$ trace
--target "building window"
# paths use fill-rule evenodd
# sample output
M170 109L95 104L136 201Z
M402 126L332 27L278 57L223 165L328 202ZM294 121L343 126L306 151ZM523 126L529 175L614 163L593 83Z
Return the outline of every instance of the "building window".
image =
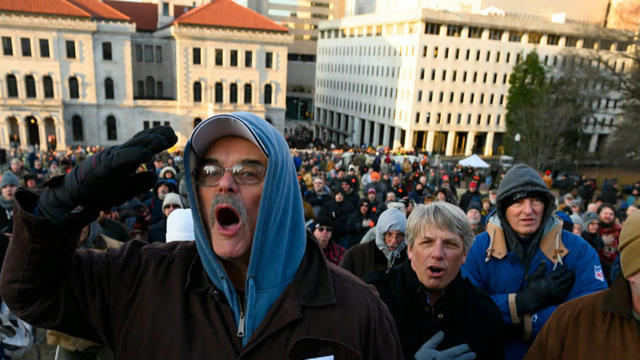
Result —
M8 56L13 56L12 41L11 37L2 36L3 55Z
M273 67L273 53L271 52L266 52L265 61L265 68L270 69Z
M220 82L216 82L215 85L215 102L218 103L222 103L223 101L223 84Z
M21 44L22 52L22 56L27 57L28 57L32 56L31 49L30 39L28 38L21 38Z
M46 58L50 57L49 43L48 39L39 39L40 56L44 58Z
M430 23L425 23L425 34L438 35L439 35L441 26L440 24Z
M447 36L460 37L460 35L462 30L462 26L458 25L447 25Z
M148 76L145 81L145 89L146 97L149 98L154 98L155 96L155 81L153 77L149 76Z
M145 62L153 62L154 60L154 47L151 45L145 45L144 48Z
M272 88L271 84L265 84L264 89L264 103L265 105L273 103L272 102Z
M137 82L137 86L138 96L140 98L144 98L144 82L141 80Z
M502 39L503 31L504 30L494 29L489 29L489 39L491 40L495 40L499 41Z
M18 97L18 93L17 82L15 75L9 74L7 75L6 76L6 80L8 93L8 97Z
M198 81L193 83L193 101L196 102L201 102L202 100L202 86L200 82Z
M223 50L221 49L215 49L215 65L218 66L222 66L223 64Z
M230 53L230 66L237 67L238 65L238 51L236 50L231 50Z
M114 116L113 115L109 115L106 120L107 132L107 139L110 140L117 140L117 129L116 120Z
M163 82L161 81L157 81L156 84L156 94L157 98L161 98L160 99L164 98L163 89Z
M484 28L471 26L468 29L468 37L471 38L481 38L481 37L483 29Z
M193 64L196 65L200 65L201 63L201 49L198 47L194 47L193 50Z
M238 102L238 91L237 84L233 83L230 85L229 91L230 89L230 97L229 99L230 103L235 104Z
M25 75L25 80L26 96L29 98L35 98L36 96L36 89L34 77L31 75L27 75L26 77Z
M136 44L135 47L135 51L136 61L138 62L142 62L143 60L143 54L142 45L138 44Z
M162 63L163 59L162 52L162 47L160 46L155 46L155 57L156 63Z
M547 44L550 45L558 45L560 36L556 35L549 34L548 36L547 34Z
M73 76L68 79L69 93L69 97L72 99L78 99L79 97L79 86L78 79L74 76Z
M530 32L528 38L528 43L533 44L539 44L541 40L542 36L542 34L537 32Z
M565 46L568 47L576 47L577 43L577 38L573 37L571 37L567 36L565 39Z
M65 41L66 51L66 58L69 59L75 59L76 57L75 42L72 40L67 40Z
M252 67L252 51L245 51L245 67Z
M102 42L102 46L103 60L112 60L112 51L111 42Z
M252 100L252 88L251 84L248 84L248 83L244 85L244 103L247 104L251 104Z
M76 141L82 141L83 139L83 127L82 118L78 115L74 115L72 118L72 132L73 140Z
M163 2L162 5L162 12L163 16L170 16L170 7L169 9L170 4L167 2Z
M106 78L104 82L105 92L105 98L108 99L114 99L114 84L113 80L109 77L107 78Z
M54 93L53 82L51 76L44 76L43 79L43 89L44 97L47 98L52 98L54 97Z
M514 31L510 31L509 34L509 41L512 42L521 42L521 41L523 34L522 32Z

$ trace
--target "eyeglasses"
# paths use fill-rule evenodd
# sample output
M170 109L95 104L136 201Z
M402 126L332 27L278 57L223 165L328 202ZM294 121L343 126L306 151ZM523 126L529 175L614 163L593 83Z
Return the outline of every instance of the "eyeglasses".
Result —
M229 168L225 168L219 165L207 164L200 167L196 172L196 183L200 186L217 186L226 172L230 172L232 175L236 183L244 185L252 185L261 183L264 179L266 168L260 164L248 163L239 163Z
M332 232L332 227L324 226L320 226L316 228L319 232Z

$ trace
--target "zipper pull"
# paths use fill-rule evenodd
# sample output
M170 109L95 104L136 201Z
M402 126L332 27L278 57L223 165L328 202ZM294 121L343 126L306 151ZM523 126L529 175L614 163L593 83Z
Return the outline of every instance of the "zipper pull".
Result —
M237 337L243 338L244 337L245 327L245 316L244 311L241 311L238 327L237 333Z

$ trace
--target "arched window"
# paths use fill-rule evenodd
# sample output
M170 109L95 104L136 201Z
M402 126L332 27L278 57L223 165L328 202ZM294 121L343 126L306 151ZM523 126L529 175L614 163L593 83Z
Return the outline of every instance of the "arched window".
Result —
M44 97L47 98L53 98L54 96L53 82L51 76L44 76L43 79L43 83Z
M107 136L108 140L117 140L117 126L115 117L113 115L109 115L106 120L107 132Z
M79 88L78 79L74 76L69 78L68 82L69 90L69 94L70 98L74 99L78 99L79 97Z
M72 132L73 140L76 141L82 141L83 139L83 127L82 118L78 115L74 115L72 118Z
M145 88L146 98L154 98L155 96L155 82L153 77L150 76L146 78L145 83Z
M202 86L200 82L194 82L193 87L193 101L196 102L201 102L202 100Z
M6 76L6 80L8 93L8 97L18 97L18 92L17 81L15 75L9 74L7 75Z
M272 102L272 88L271 84L266 84L264 87L264 104L271 104Z
M114 84L113 80L109 77L107 77L104 82L105 92L105 98L108 99L114 99Z
M234 104L238 102L238 91L237 84L233 83L231 84L230 85L230 103L232 103Z
M31 75L27 75L26 77L25 75L25 80L26 96L29 98L35 98L36 96L36 91L35 80L33 76Z
M222 82L216 82L215 85L215 102L218 103L222 103L223 101L223 86Z
M246 104L250 104L252 101L252 88L251 84L248 83L244 85L244 103Z

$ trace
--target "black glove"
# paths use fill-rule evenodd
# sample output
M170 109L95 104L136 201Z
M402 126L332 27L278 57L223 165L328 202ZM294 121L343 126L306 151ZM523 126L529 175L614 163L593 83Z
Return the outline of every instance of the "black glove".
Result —
M526 288L516 294L516 303L517 313L520 315L527 313L532 313L542 308L562 302L568 295L575 281L575 275L573 271L566 268L566 266L560 266L547 276L544 275L545 269L545 265L541 264L529 279Z
M151 171L136 173L137 167L142 163L150 161L154 154L169 148L177 142L177 138L173 130L165 125L141 131L123 144L111 147L88 158L66 175L54 178L45 183L46 190L41 194L38 203L40 213L59 226L65 226L71 223L78 223L83 226L97 217L99 210L109 209L113 206L122 204L136 195L153 187L157 179L156 174ZM71 212L79 206L83 206L80 212Z

